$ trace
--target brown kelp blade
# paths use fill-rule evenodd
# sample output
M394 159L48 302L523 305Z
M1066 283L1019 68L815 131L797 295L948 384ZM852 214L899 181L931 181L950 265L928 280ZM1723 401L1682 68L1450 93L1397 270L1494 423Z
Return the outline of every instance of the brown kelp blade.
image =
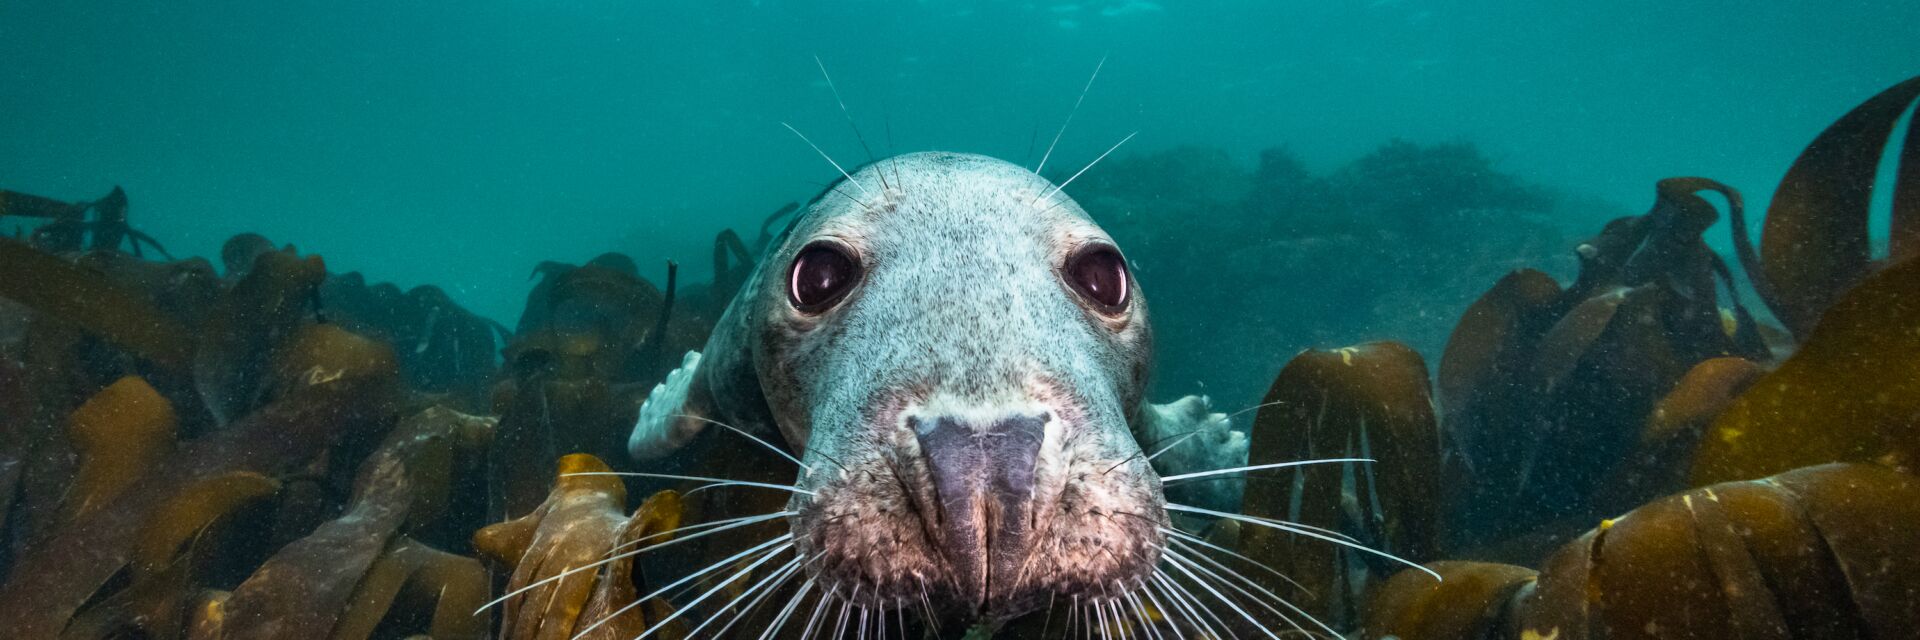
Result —
M1292 521L1324 529L1360 531L1393 552L1419 561L1434 555L1438 537L1439 445L1424 362L1409 347L1389 341L1332 350L1308 350L1295 357L1277 376L1252 427L1248 462L1254 465L1371 454L1379 463L1352 470L1356 482L1347 483L1345 464L1308 465L1295 470L1305 479L1296 491L1294 482L1249 482L1241 510L1249 516ZM1276 580L1266 586L1299 602L1316 617L1336 623L1348 619L1352 607L1346 551L1325 541L1260 527L1242 527L1243 552L1320 591L1315 595L1300 592L1296 586ZM1347 492L1360 497L1364 508L1379 515L1359 523L1344 523L1342 503Z
M1768 301L1776 316L1797 336L1804 336L1838 295L1866 275L1873 265L1869 237L1869 212L1875 180L1884 149L1900 117L1920 94L1920 76L1895 85L1861 104L1826 129L1797 158L1773 196L1763 228L1760 253L1762 271L1779 298ZM1903 207L1898 236L1905 253L1914 233L1912 208ZM1913 179L1920 170L1901 170L1902 179Z
M0 296L24 305L45 316L77 326L159 366L170 369L184 369L189 361L192 345L186 330L138 295L110 283L101 274L87 270L13 240L0 239L0 272L7 275L0 279Z
M1802 466L1838 461L1865 461L1891 455L1909 464L1920 458L1920 388L1920 310L1920 260L1908 260L1871 275L1836 301L1807 335L1799 351L1740 395L1707 431L1690 469L1694 485L1760 477Z
M1518 593L1536 579L1537 572L1527 568L1503 564L1465 561L1436 561L1425 566L1445 578L1438 581L1427 573L1412 569L1403 570L1387 580L1374 592L1361 628L1361 637L1373 640L1396 638L1400 640L1446 640L1484 638L1500 627Z

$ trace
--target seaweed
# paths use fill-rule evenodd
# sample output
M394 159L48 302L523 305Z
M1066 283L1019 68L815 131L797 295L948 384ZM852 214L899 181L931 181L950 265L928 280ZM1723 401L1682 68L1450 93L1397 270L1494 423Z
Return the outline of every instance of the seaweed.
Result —
M1372 458L1378 463L1349 471L1350 463L1300 466L1290 481L1250 486L1241 511L1249 516L1290 521L1311 527L1357 532L1358 538L1419 562L1437 554L1440 457L1439 433L1431 407L1425 364L1409 347L1385 341L1334 350L1311 350L1296 356L1276 378L1250 431L1249 464L1256 465L1323 458ZM1299 583L1275 581L1255 574L1277 593L1293 593L1307 611L1336 624L1351 619L1360 589L1346 566L1354 559L1348 551L1320 540L1291 536L1264 527L1243 530L1238 543L1246 554L1286 573ZM1300 584L1332 585L1317 594L1304 592Z
M1755 254L1742 221L1735 219L1734 238L1742 261L1763 301L1796 337L1806 338L1826 309L1846 290L1886 263L1873 259L1869 236L1869 211L1882 154L1897 122L1920 95L1920 76L1892 86L1853 109L1823 131L1797 158L1773 195L1764 223L1759 251ZM1920 137L1910 132L1900 157L1890 247L1895 259L1911 256L1920 233L1920 160Z

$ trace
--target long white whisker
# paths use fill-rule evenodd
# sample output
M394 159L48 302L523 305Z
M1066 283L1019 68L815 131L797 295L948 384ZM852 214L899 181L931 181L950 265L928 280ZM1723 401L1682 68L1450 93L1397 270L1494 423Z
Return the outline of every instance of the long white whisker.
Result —
M1154 586L1150 581L1142 584L1140 591L1167 622L1168 626L1172 628L1179 640L1186 640L1187 636L1173 616L1175 612L1162 604L1154 591Z
M1308 529L1303 525L1282 522L1183 505L1167 504L1166 508L1175 510L1214 516L1272 528L1318 539L1388 559L1422 571L1439 580L1444 580L1440 574L1422 565L1390 553L1371 548L1361 544L1318 533Z
M638 472L580 472L563 475L567 477L580 476L609 476L638 477L702 482L735 483L740 486L762 488L786 491L811 496L815 496L814 492L788 485L754 482L708 477Z
M811 638L816 628L816 624L820 619L824 610L827 606L837 591L837 586L833 589L822 593L811 616L809 618L803 630L802 640L807 640Z
M1234 514L1242 517L1260 520L1266 523L1274 524L1334 537L1340 540L1355 544L1361 544L1360 540L1350 535L1331 529L1297 522L1252 516L1247 516L1243 514ZM1185 507L1186 505L1178 505Z
M753 596L728 622L713 634L714 639L725 637L725 632L751 611L774 590L776 580L783 581L801 566L804 558L797 556L775 569L716 611L704 621L687 633L687 637L699 637L698 632L719 619L725 611L749 596ZM714 586L715 590L723 589L728 583L724 582Z
M723 527L715 531L722 531L789 516L795 513L791 511L781 511L775 513L726 519L707 523L696 524L656 533L622 543L609 550L610 553L648 540L676 534L717 527ZM696 538L713 532L702 532L671 541L649 546L636 552L640 553L653 549L666 546L675 542Z
M1250 587L1266 595L1286 608L1303 617L1325 630L1333 637L1338 638L1340 634L1311 614L1269 590L1255 581L1191 547L1181 544L1182 548L1191 552L1193 557L1205 562L1231 575ZM1291 621L1286 615L1275 612L1284 619ZM1295 628L1299 629L1299 625L1295 623ZM1192 563L1192 558L1186 560ZM1252 599L1252 594L1246 594ZM1304 633L1305 629L1300 629Z
M1137 131L1130 133L1066 180L1056 186L1049 192L1044 192L1040 198L1036 198L1035 203L1062 192L1065 187L1103 160L1120 147L1137 135Z
M1170 565L1185 574L1196 584L1210 593L1223 604L1232 610L1272 640L1279 640L1278 636L1265 627L1241 606L1206 582L1178 561L1178 556L1165 553L1168 557L1177 559Z
M783 543L784 545L764 554L761 561L772 557L791 545L792 534L788 533L774 538L696 571L645 596L639 598L582 629L574 636L575 640L592 630L636 607L645 602L748 556L762 552L770 546Z
M783 608L781 612L763 633L759 636L758 640L767 640L777 631L784 627L786 623L797 609L799 605L815 586L817 578L811 577L805 581L794 595Z
M666 628L667 624L687 612L693 610L702 602L716 594L724 592L724 586L750 573L757 568L793 546L790 541L764 554L758 559L724 579L705 593L689 602L658 622L649 626L647 630L637 636L632 640L642 640L655 632ZM573 636L572 640L578 640L594 627L590 627Z
M816 64L836 101L851 130L867 155L869 162L873 162L876 160L872 151L865 140L863 135L851 116L849 111L836 86L819 56L815 55ZM876 174L880 179L884 188L892 188L887 183L884 171L880 171L876 168Z
M1252 564L1262 569L1286 582L1310 596L1314 595L1313 591L1297 581L1273 568L1259 561L1224 547L1212 543L1186 532L1167 527L1159 527L1161 531L1185 540L1202 545L1210 549L1224 553L1241 560Z
M1169 483L1206 477L1248 472L1271 469L1286 468L1319 464L1340 463L1372 463L1377 461L1367 458L1333 458L1325 459L1306 460L1245 466L1174 475L1161 478L1163 483Z
M520 594L580 572L597 568L616 561L641 554L653 549L700 537L707 534L788 515L792 512L781 512L777 514L748 517L754 522L741 522L733 525L696 534L629 552L606 556L600 560L568 569L556 575L531 583L488 602L475 611L476 614ZM680 529L657 533L623 544L622 547L647 539L677 533ZM612 551L621 548L616 546Z
M692 419L724 428L734 432L764 447L778 455L792 462L810 474L813 470L810 466L802 462L797 458L786 451L744 430L715 420L687 414L676 414L672 417Z
M1202 606L1195 595L1174 580L1171 574L1156 570L1155 579L1159 582L1169 598L1177 602L1187 613L1189 620L1196 622L1199 630L1204 634L1216 638L1220 635L1212 624L1217 623L1231 636L1237 637L1230 626L1209 608ZM1207 622L1210 618L1212 623Z
M1154 459L1196 436L1200 435L1203 431L1196 429L1176 438L1175 442L1166 445L1152 454L1146 457L1146 461L1150 463ZM1166 481L1163 477L1163 483Z
M1276 609L1254 594L1241 587L1225 577L1189 558L1166 551L1166 557L1177 563L1185 563L1188 568L1200 571L1220 584L1231 589L1275 615L1299 632L1306 633L1305 629L1291 616ZM1220 566L1235 577L1246 582L1270 598L1292 609L1299 611L1284 599L1224 567ZM1331 632L1333 630L1315 620L1315 624L1319 625ZM1211 558L1202 558L1212 562Z
M779 124L788 129L816 151L821 157L827 161L846 178L848 182L852 183L861 190L864 197L872 198L872 194L859 182L853 179L851 175L816 144L788 123L783 122Z
M1033 171L1037 175L1043 170L1055 147L1072 121L1107 59L1104 55L1090 76L1069 114L1062 126L1058 131L1044 154L1042 159Z

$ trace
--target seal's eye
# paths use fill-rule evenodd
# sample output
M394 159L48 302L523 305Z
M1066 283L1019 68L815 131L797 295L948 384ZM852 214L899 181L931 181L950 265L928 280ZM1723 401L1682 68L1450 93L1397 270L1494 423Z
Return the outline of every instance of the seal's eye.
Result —
M1075 291L1090 302L1098 312L1112 315L1125 310L1130 298L1130 276L1124 259L1113 246L1102 244L1094 244L1079 250L1067 260L1064 271L1065 278Z
M789 300L794 308L803 313L817 313L825 310L844 297L853 287L861 275L861 266L850 250L836 242L817 241L801 249L792 266L789 278Z

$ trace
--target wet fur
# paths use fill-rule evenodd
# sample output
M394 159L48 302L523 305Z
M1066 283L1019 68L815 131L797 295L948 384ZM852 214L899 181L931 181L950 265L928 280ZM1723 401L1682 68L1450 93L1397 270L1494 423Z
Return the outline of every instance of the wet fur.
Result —
M1045 606L1049 598L1104 599L1132 591L1159 561L1167 519L1159 481L1129 429L1141 419L1152 345L1145 307L1136 287L1129 311L1116 319L1092 312L1063 281L1059 270L1070 253L1088 242L1112 242L1081 209L1042 178L1015 165L975 155L921 152L873 163L827 188L773 245L720 322L706 350L653 393L629 446L642 460L667 457L707 427L691 415L780 435L810 468L795 484L815 495L796 494L791 506L795 542L826 591L868 606L910 606L926 596L944 616L1000 620ZM943 517L908 417L1013 410L1047 413L1030 513L986 513L989 520L1018 524L1025 546L1016 555L988 546L984 566L1016 568L1011 584L995 584L991 602L969 601L967 585L982 578L956 569L980 540L949 540L931 523ZM866 269L865 279L837 308L815 317L797 313L786 302L786 271L803 245L829 237L853 247Z

